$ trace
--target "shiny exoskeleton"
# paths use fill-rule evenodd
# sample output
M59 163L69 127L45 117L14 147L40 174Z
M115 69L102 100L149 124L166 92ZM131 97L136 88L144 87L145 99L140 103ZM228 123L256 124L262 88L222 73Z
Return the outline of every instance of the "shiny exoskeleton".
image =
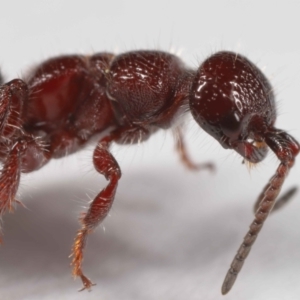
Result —
M213 55L203 62L197 70L188 69L179 58L171 54L159 51L134 51L115 56L109 53L101 53L91 56L71 55L52 58L41 64L26 79L16 79L4 84L0 77L0 157L3 167L0 178L0 214L13 208L21 174L39 169L52 158L59 158L77 151L98 133L99 139L93 154L93 162L96 170L108 180L108 184L92 201L89 208L80 220L82 226L77 233L72 250L73 275L82 277L83 289L89 289L93 284L82 272L83 251L87 237L106 217L112 205L121 173L118 163L109 151L112 143L137 143L147 140L153 132L175 126L178 136L177 148L183 162L190 168L212 168L211 164L195 165L190 161L185 150L181 132L177 121L179 117L190 111L200 127L220 142L224 148L234 150L242 156L244 160L253 163L260 162L266 155L268 147L276 154L280 162L275 174L270 180L256 202L255 218L227 274L222 289L223 295L230 290L263 224L273 207L289 169L293 166L295 158L299 151L299 143L285 131L274 128L276 109L271 85L259 69L243 56L229 52L220 52ZM285 201L294 193L294 188L276 203L275 208Z

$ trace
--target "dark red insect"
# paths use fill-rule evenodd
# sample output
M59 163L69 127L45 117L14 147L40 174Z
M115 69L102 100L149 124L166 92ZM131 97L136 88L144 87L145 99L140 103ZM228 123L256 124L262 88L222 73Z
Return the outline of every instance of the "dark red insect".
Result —
M274 128L276 116L274 97L270 83L257 67L243 56L229 52L219 52L206 59L197 70L188 69L178 57L168 53L157 51L134 51L115 56L109 53L101 53L90 56L73 55L56 57L41 64L24 80L16 79L4 84L1 78L0 97L0 157L3 167L0 178L0 214L12 209L19 183L20 174L34 171L42 167L52 158L59 158L77 151L95 135L102 133L93 155L93 162L96 170L108 180L108 184L95 198L81 220L81 227L77 233L72 250L73 276L80 276L83 283L83 289L89 289L93 284L82 272L83 251L87 237L106 217L112 205L121 173L118 163L109 151L111 143L135 143L147 140L154 131L171 128L183 114L190 111L200 127L217 139L224 148L234 150L250 163L257 163L264 159L269 148L275 153L280 162L275 174L270 180L257 201L255 218L228 272L222 288L223 295L230 290L263 224L273 207L289 169L293 166L295 158L299 151L299 143L285 131ZM181 132L178 126L179 139L177 145L182 160L189 168L198 168L189 159L185 150ZM277 208L294 193L295 189L292 189L276 203ZM213 168L210 164L205 164L199 167Z

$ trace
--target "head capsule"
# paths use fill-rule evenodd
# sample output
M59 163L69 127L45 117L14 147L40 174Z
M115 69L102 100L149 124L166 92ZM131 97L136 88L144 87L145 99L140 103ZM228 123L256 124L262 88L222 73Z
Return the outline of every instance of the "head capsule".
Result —
M190 94L190 107L193 117L202 128L220 142L223 147L233 149L250 162L257 162L263 159L266 154L267 149L263 138L264 132L275 122L276 114L274 98L271 85L264 75L256 66L243 56L230 52L219 52L205 60L196 73L192 86Z

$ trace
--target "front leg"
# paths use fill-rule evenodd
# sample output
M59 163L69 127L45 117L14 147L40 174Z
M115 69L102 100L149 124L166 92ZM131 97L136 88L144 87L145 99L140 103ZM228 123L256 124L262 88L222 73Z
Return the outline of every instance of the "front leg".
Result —
M191 160L188 154L183 135L182 130L180 126L179 126L174 129L174 135L176 143L176 149L179 155L181 161L184 165L186 167L190 170L193 171L197 171L203 169L207 169L211 171L214 171L215 169L214 165L211 163L196 163Z

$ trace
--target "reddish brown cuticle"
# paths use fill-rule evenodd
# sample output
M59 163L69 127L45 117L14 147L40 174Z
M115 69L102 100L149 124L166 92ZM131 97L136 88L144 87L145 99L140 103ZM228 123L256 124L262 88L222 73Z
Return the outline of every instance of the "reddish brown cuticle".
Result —
M107 132L97 143L93 156L94 168L109 181L106 187L95 197L87 211L80 219L81 227L77 233L72 250L73 275L82 277L83 289L90 289L93 284L82 272L83 251L87 237L104 219L112 206L121 172L120 167L110 151L110 144L115 143L138 143L146 140L157 130L174 127L177 134L176 147L183 163L192 170L205 168L213 169L213 165L208 163L196 165L188 157L180 127L175 125L178 118L190 111L199 126L221 143L222 147L236 151L248 162L257 163L264 159L269 148L275 153L280 162L275 174L266 186L255 204L255 218L227 274L221 291L225 295L231 288L265 220L273 208L277 209L289 200L297 189L293 188L275 202L287 175L299 151L299 143L285 131L275 128L276 110L273 92L270 83L258 68L243 56L230 52L219 52L206 59L197 70L188 69L179 58L169 53L158 51L135 51L117 55L103 52L90 56L72 55L55 57L42 63L27 78L13 80L5 84L0 73L0 160L3 165L0 181L0 215L13 209L21 173L31 172L43 167L51 158L59 158L78 151L95 135Z

